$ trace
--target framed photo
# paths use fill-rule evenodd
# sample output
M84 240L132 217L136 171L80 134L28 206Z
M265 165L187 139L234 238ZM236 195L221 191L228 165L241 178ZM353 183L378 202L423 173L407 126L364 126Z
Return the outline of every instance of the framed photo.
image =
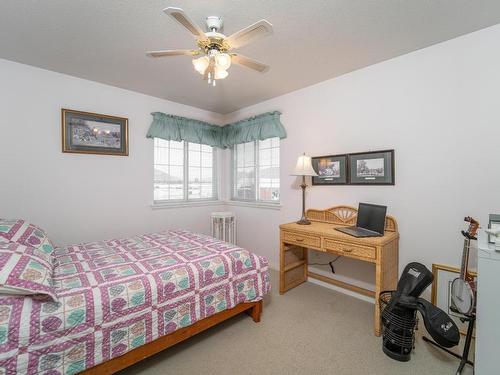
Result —
M496 230L500 230L500 214L490 214L489 217L489 221L488 228L491 229ZM494 238L489 234L488 235L488 241L490 244L494 244L495 242Z
M460 276L460 269L455 267L438 264L433 264L432 267L434 278L432 286L432 293L431 302L444 311L452 318L457 325L461 334L466 336L467 326L467 322L463 323L459 318L464 316L459 313L455 312L450 309L451 303L451 286L454 279ZM474 271L469 273L476 279L477 275ZM475 338L475 331L473 335Z
M84 112L66 109L62 109L61 113L62 117L62 151L66 153L75 153L96 154L128 156L128 119L124 118L93 113Z
M312 177L312 185L340 185L348 183L347 155L343 155L332 155L328 156L314 157L311 159L312 165L318 176Z
M394 156L394 150L387 150L383 151L379 151L360 153L349 154L348 156L349 174L350 184L355 185L395 185L395 179Z

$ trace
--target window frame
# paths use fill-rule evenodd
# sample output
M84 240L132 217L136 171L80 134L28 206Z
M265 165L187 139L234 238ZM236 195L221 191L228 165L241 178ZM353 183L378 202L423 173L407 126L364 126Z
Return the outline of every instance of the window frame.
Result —
M155 199L155 185L154 172L153 175L153 206L186 205L199 203L201 204L211 202L219 202L218 163L217 161L218 157L217 148L212 146L208 146L212 148L212 196L208 198L189 198L189 143L196 144L198 143L183 141L183 165L183 199L163 199L159 200ZM153 142L153 170L156 165L155 160L155 156L156 142ZM157 137L153 139L156 141Z
M245 143L253 143L254 165L253 164L254 174L254 180L255 188L254 199L244 199L236 197L236 185L235 187L237 171L237 153L236 149L237 145L234 145L231 149L231 159L230 200L233 202L240 202L248 204L254 203L258 205L280 206L281 202L281 179L279 179L280 183L279 192L279 200L264 200L260 198L260 190L259 186L260 178L259 170L260 164L260 139ZM281 153L281 141L278 137L278 149ZM281 167L279 164L279 170Z

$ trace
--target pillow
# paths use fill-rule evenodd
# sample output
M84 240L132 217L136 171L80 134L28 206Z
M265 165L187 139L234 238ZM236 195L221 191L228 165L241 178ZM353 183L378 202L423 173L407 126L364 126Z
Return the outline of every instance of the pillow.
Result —
M39 249L3 239L0 243L0 293L4 294L23 295L45 295L50 297L56 301L57 299L53 285L52 272L53 272L51 263L47 259L48 255L44 253Z
M46 254L51 254L55 248L43 230L38 227L23 220L14 220L0 219L0 236L10 241L22 244L23 245L39 249Z

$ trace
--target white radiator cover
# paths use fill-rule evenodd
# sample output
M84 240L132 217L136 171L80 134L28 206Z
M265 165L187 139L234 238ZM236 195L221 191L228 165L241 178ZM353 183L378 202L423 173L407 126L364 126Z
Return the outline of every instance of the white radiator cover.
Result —
M215 238L236 245L237 238L236 237L236 219L234 213L230 212L213 212L211 215L211 235Z

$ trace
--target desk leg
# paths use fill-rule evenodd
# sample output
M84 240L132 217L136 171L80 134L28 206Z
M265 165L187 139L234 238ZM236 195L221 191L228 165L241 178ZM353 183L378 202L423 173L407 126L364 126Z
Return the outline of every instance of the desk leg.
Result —
M375 336L380 336L381 334L380 308L380 303L379 298L381 290L383 276L383 269L381 264L377 262L376 266L376 270L375 293L375 299L374 322L374 332Z
M284 270L285 264L285 245L281 240L280 243L280 286L279 290L280 294L284 294L285 292L285 274Z
M379 301L379 296L382 291L392 290L396 289L398 278L398 269L399 265L398 250L398 240L396 240L386 245L381 249L379 249L379 260L376 265L375 303L374 326L375 336L381 336L380 306Z
M293 288L306 281L307 281L307 248L296 245L287 244L281 241L280 246L280 294L284 294L288 290Z

